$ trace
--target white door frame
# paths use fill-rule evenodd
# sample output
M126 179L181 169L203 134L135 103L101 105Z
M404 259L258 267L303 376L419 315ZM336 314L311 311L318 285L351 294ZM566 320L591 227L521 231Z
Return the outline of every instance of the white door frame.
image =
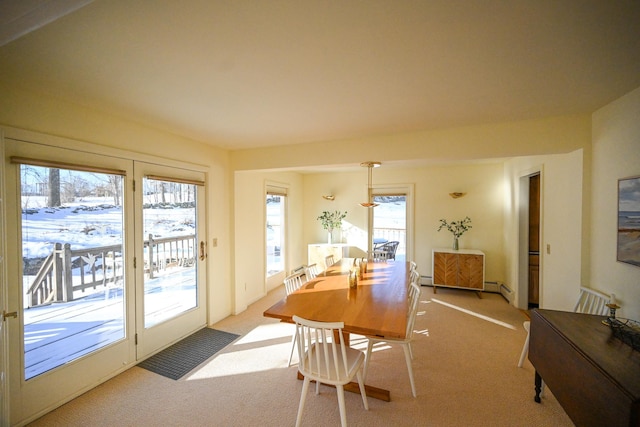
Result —
M391 193L406 194L406 262L414 260L414 193L415 185L411 182L406 184L382 184L372 185L372 194L373 196ZM370 211L370 218L368 222L368 236L372 236L373 230L373 213ZM370 241L368 245L372 245Z
M23 345L22 332L23 328L20 317L8 319L3 328L13 338L6 340L0 349L7 356L4 368L0 359L0 368L6 380L6 386L2 393L0 425L24 424L33 420L137 364L135 343L136 317L135 273L132 267L125 272L128 285L125 296L131 302L126 306L127 320L124 340L100 350L93 357L79 359L69 364L79 371L75 374L60 370L49 371L28 382L24 380L23 358L20 354ZM125 230L135 230L133 214L133 166L136 161L152 163L171 168L183 168L207 174L209 167L202 165L196 165L84 142L8 127L0 127L0 132L4 132L2 147L6 155L2 157L0 189L6 196L11 190L13 199L19 196L15 166L8 167L6 158L11 154L26 157L38 157L65 163L86 164L89 159L98 166L112 161L120 165L118 169L126 171L125 203L131 207L125 213ZM9 210L5 203L9 202L7 197L2 197L2 219L13 227L4 229L2 245L18 241L19 231L19 201ZM20 263L16 251L8 252L0 265L0 291L9 291L7 279L18 274L17 270ZM18 310L21 304L21 298L15 297L4 299L0 293L0 308ZM133 257L135 250L135 237L124 239L124 250ZM206 322L206 282L203 281L201 289L202 298L201 303L205 311L203 326ZM207 242L206 200L203 204L204 228L200 239ZM8 144L30 145L17 153L9 153ZM35 392L38 398L22 398L37 385L47 391ZM54 398L49 396L48 390L56 390L59 395ZM13 389L18 391L15 401ZM67 373L57 376L58 371ZM166 340L166 346L173 343ZM12 236L8 236L11 229Z
M543 228L542 214L543 186L543 168L540 166L528 170L520 174L518 183L518 277L517 298L515 302L516 307L524 310L528 309L529 262L529 190L530 186L529 181L531 176L538 174L540 175L540 242L542 242ZM542 249L540 249L539 284L539 301L542 302L543 286L542 274L543 264L543 258Z

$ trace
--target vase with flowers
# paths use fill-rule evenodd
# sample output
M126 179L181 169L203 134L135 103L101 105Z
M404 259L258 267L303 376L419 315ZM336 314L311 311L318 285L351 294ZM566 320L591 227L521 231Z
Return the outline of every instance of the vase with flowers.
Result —
M328 211L323 211L321 215L316 220L320 220L323 228L328 231L328 243L331 244L332 242L332 234L334 229L340 229L342 226L342 220L346 217L347 213L345 210L345 212L337 211L337 210L332 212Z
M453 249L458 251L459 247L459 238L467 231L472 228L471 220L468 216L461 220L448 222L448 221L444 219L440 219L440 225L437 231L439 231L444 228L453 234L454 239L453 244Z

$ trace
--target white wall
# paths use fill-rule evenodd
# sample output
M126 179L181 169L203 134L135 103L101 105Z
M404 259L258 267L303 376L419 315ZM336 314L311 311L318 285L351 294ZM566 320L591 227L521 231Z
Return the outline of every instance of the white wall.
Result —
M235 172L233 213L234 223L233 231L234 245L234 270L233 293L235 301L233 312L238 313L244 311L248 305L263 297L269 290L266 285L265 246L265 182L279 183L288 187L287 214L287 246L285 268L289 270L296 266L306 263L306 247L303 247L302 237L302 207L303 199L302 178L300 174L289 172Z
M620 317L640 320L640 267L616 261L617 231L617 189L618 179L627 177L640 175L640 87L594 113L593 118L593 163L592 167L591 232L590 270L591 286L616 295L621 306L619 313Z
M133 160L137 157L135 153L208 166L207 222L208 228L208 302L209 306L208 323L212 324L230 314L232 301L231 288L230 252L232 236L230 232L230 210L227 202L230 198L229 153L211 146L147 127L138 123L103 113L99 111L18 89L13 85L7 85L0 82L0 125L96 144L129 152ZM218 246L213 248L212 237L218 238Z
M438 247L452 247L452 235L446 231L437 232L440 217L450 221L462 219L467 215L471 218L473 228L460 239L460 247L478 249L486 253L486 281L503 281L505 277L502 235L503 229L503 208L504 192L503 167L501 162L470 165L416 167L412 168L385 167L384 161L382 166L373 171L373 186L395 184L399 186L410 184L414 186L414 253L406 255L417 262L421 275L432 276L432 249ZM348 212L344 226L343 240L347 243L354 244L366 253L367 209L358 205L367 199L367 172L365 168L356 172L339 172L316 174L305 174L304 179L304 236L306 244L326 242L326 234L317 218L323 210L339 210ZM455 200L448 195L452 192L466 192L466 196ZM330 193L335 195L335 202L324 201L321 196Z
M540 284L540 308L571 311L578 295L581 283L582 225L583 208L582 201L583 159L583 150L577 150L572 153L555 155L522 157L509 160L505 164L505 179L508 184L504 205L505 213L505 256L507 260L507 284L515 293L516 306L525 309L527 285L519 263L522 239L527 237L520 234L519 221L519 211L521 204L520 178L541 171L541 221L540 262L541 273ZM547 254L547 244L551 250Z

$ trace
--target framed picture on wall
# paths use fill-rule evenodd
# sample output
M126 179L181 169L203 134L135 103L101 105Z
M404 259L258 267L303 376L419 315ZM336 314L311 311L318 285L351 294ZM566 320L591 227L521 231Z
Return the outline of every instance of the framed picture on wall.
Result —
M617 260L621 262L628 263L640 267L640 176L618 179L618 222L617 245Z

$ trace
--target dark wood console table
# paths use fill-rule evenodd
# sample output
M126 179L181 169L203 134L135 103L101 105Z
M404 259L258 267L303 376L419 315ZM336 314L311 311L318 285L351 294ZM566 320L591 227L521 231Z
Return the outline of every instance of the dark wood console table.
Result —
M534 309L531 313L531 320L529 358L536 370L535 381L536 401L540 402L540 387L543 379L568 415L577 426L640 426L640 352L636 351L613 336L610 328L602 323L605 317L578 313Z

